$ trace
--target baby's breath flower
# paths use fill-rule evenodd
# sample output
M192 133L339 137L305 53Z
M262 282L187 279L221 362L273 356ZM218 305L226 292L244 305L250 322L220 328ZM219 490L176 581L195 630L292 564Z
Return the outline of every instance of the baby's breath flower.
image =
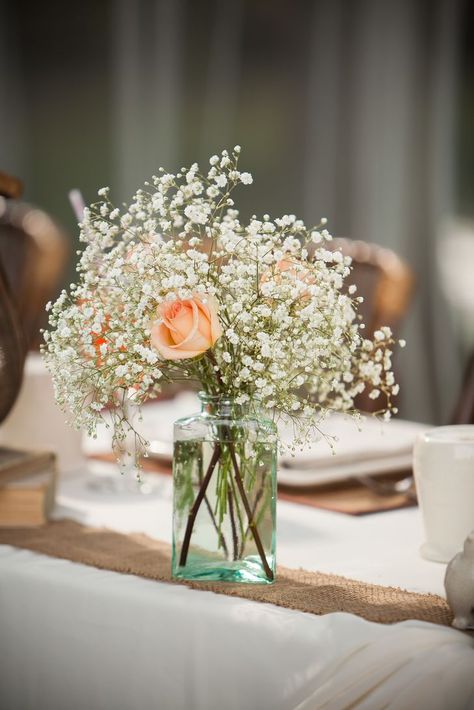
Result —
M240 174L240 178L241 182L245 185L249 185L253 183L253 179L252 175L248 172L243 172Z
M138 190L129 206L119 210L110 203L108 187L98 191L103 201L85 209L81 226L81 239L85 248L80 252L77 283L48 306L50 329L44 333L43 355L53 378L58 403L71 414L75 425L93 433L107 406L113 414L116 440L124 436L123 400L130 396L139 404L159 393L163 383L187 378L199 381L210 393L220 389L240 404L270 409L294 422L296 442L299 446L329 411L354 412L354 399L367 389L369 397L380 402L379 412L395 412L390 399L399 393L391 368L393 337L389 327L380 327L371 339L363 336L365 326L357 317L358 297L354 285L344 288L351 271L350 259L327 247L331 237L323 217L317 227L309 228L292 213L275 218L252 216L247 225L241 222L231 194L236 186L253 184L252 174L238 170L239 146L211 157L209 172L203 174L196 163L173 174L160 169L143 190ZM167 361L154 346L152 333L163 324L161 306L198 299L202 305L215 304L220 335L213 346L212 354Z

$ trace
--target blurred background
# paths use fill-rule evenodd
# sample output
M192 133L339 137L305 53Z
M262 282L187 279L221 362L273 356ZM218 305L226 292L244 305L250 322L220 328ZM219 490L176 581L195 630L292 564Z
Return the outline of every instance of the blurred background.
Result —
M66 195L71 188L80 188L87 203L93 200L99 187L110 184L114 201L128 200L136 188L162 166L171 171L239 143L242 147L241 168L252 172L255 184L240 193L240 208L244 218L256 213L295 213L312 224L327 216L333 235L372 242L393 250L412 267L416 280L415 296L397 335L409 342L396 361L403 389L399 409L404 418L437 423L449 421L459 395L463 369L474 346L474 35L474 4L466 0L215 0L109 0L68 3L53 0L43 3L0 0L0 170L21 178L25 186L23 199L42 208L63 226L71 243L71 255L77 250L78 230ZM75 256L71 256L61 282L73 281Z

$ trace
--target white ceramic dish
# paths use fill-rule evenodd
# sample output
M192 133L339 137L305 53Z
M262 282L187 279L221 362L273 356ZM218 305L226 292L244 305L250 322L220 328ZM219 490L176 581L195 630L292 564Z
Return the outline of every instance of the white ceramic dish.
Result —
M325 434L335 438L334 445L336 454L332 454L329 444L322 438L294 456L287 455L280 458L278 480L284 484L303 487L340 481L354 476L365 475L382 475L411 469L413 445L417 436L428 429L427 425L401 420L384 423L369 417L359 424L349 417L334 415L325 422L323 428ZM141 433L150 441L149 457L162 461L171 461L173 452L173 422L177 419L199 410L200 406L196 395L187 393L178 396L173 400L149 404L143 408L143 420L140 426ZM90 454L97 445L89 439L86 448ZM102 434L99 438L103 450L104 440ZM282 434L284 438L290 438L283 428Z

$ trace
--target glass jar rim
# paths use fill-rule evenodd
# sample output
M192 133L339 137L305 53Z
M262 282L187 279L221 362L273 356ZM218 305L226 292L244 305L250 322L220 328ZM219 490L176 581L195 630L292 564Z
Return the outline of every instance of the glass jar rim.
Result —
M205 391L199 391L198 396L199 400L203 403L212 403L231 404L235 404L235 398L226 394L211 394Z

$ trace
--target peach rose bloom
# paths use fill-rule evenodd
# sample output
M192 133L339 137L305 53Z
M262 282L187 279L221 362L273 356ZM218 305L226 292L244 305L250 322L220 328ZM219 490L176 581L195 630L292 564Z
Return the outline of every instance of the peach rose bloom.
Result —
M218 316L218 309L216 301L210 296L206 296L206 303L202 302L197 296L190 299L166 302L159 305L158 312L161 317L161 322L152 326L151 333L151 343L164 359L176 360L196 357L211 348L222 334L222 331Z

